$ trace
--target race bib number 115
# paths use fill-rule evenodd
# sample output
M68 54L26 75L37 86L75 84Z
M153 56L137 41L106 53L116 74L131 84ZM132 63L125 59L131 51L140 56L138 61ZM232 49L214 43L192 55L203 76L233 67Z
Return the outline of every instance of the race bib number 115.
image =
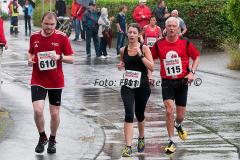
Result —
M171 51L167 53L166 57L167 58L163 60L164 64L165 71L167 76L176 76L182 73L182 64L181 59L175 51Z
M38 62L39 68L41 71L48 70L56 69L57 67L57 62L51 59L51 56L56 54L56 52L54 51L47 51L43 52L38 52Z

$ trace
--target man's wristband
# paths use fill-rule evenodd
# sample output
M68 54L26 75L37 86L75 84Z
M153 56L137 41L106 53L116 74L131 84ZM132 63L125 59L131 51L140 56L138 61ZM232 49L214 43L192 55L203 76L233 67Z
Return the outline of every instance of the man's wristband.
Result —
M189 71L193 74L195 74L195 70L193 70Z
M61 53L60 58L59 60L62 61L63 59L63 55Z

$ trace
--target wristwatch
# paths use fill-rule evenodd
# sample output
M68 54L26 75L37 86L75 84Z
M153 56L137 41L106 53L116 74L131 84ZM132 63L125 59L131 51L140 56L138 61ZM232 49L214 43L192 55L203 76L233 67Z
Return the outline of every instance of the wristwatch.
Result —
M189 71L193 74L195 74L195 70L193 70Z

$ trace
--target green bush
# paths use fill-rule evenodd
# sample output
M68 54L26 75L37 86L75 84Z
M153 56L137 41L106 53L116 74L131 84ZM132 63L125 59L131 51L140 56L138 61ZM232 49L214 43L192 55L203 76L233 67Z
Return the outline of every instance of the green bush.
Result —
M7 20L9 18L8 13L2 12L2 15L1 16L3 20Z
M35 4L36 3L37 4L34 10L33 20L33 24L36 26L40 26L41 24L41 20L43 13L42 4L42 0L36 0ZM44 7L44 12L49 11L50 9L50 5L49 0L47 3L45 0ZM52 7L53 12L54 10L55 2L54 4L53 2Z
M240 28L240 7L239 3L240 1L238 0L229 0L227 4L227 11L229 20L233 23L234 27L238 29Z
M239 32L240 26L240 11L239 0L229 0L226 8L228 15L228 19L232 22L233 26L233 30L223 44L225 50L226 50L230 57L230 62L228 66L228 68L232 69L236 69L240 70L240 36Z
M188 31L186 36L192 39L201 39L204 46L212 47L216 47L222 43L224 39L232 33L233 27L227 18L226 8L227 0L193 0L189 1L185 0L170 0L165 2L167 6L170 13L174 9L178 9L180 17L184 20L187 25ZM109 10L109 15L115 15L119 12L118 9L121 4L125 4L128 6L127 21L129 22L133 22L132 15L134 9L138 3L138 0L119 0L114 3L110 0L98 0L97 5L99 8L108 6L107 7ZM152 9L156 6L157 0L148 0L147 5Z
M229 54L230 58L230 64L229 62L228 67L229 69L240 70L240 46L238 42L240 40L238 39L237 38L233 36L233 37L228 38L224 41L223 46L226 52Z

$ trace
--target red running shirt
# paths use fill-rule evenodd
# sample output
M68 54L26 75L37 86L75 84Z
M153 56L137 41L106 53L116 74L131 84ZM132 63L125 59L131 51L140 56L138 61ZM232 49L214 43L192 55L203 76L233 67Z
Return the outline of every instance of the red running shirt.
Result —
M162 78L169 79L177 79L184 78L189 72L188 73L189 65L189 58L193 59L194 61L199 55L199 53L195 46L190 42L187 48L187 40L185 39L181 39L179 36L179 38L175 43L171 43L166 40L165 38L158 41L154 45L151 50L152 51L153 59L160 59L160 70L161 68L160 74Z
M56 68L53 69L41 70L41 65L47 66L51 66L52 63L46 64L47 63L40 64L41 60L38 58L40 54L38 53L45 53L48 51L54 51L59 55L63 54L66 55L72 55L73 51L71 47L70 42L67 36L62 32L57 30L56 29L52 35L48 37L44 37L41 35L41 31L35 32L30 38L30 45L29 52L30 54L34 54L34 61L36 62L33 66L31 82L31 85L35 85L43 87L47 89L54 89L63 88L64 86L64 77L62 67L62 61L58 60L55 64L56 64ZM45 56L45 58L47 57L49 56Z
M155 26L154 30L151 30L151 29L150 25L148 25L144 27L145 31L144 32L144 44L151 48L155 43L157 40L161 35L161 31L160 27L156 26Z
M0 43L4 43L2 44L6 45L7 41L6 41L4 32L3 21L1 17L0 19Z

